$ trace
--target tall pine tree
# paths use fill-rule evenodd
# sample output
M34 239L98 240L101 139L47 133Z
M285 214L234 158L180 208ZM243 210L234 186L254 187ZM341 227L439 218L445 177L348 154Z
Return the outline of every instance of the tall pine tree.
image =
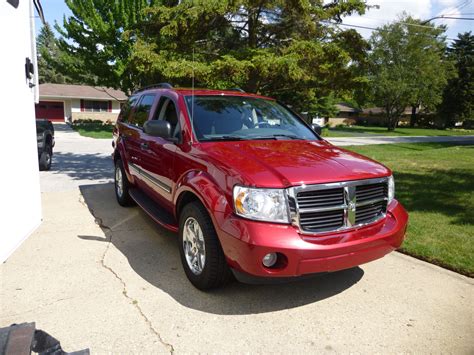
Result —
M58 46L57 40L49 23L45 23L37 37L38 68L39 76L39 83L67 83L71 82L71 78L59 71L55 61L60 55L60 50Z
M58 43L64 55L61 61L61 70L69 73L75 80L93 84L125 89L130 88L130 73L126 72L131 53L131 49L134 42L134 37L127 35L130 30L135 29L142 19L144 8L153 4L154 0L65 0L73 15L63 19L62 26L56 25L56 29L63 36Z

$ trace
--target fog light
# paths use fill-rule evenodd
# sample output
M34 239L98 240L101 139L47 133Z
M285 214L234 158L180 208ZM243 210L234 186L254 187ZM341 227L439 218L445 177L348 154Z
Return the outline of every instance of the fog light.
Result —
M270 254L266 254L263 259L262 262L265 267L269 267L269 268L275 265L277 261L277 254L275 253L268 253Z

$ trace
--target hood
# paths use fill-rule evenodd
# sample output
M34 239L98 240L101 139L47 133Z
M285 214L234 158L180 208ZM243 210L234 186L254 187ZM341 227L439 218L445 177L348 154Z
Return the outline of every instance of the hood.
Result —
M277 140L243 141L217 142L202 144L200 148L210 158L217 169L225 169L227 174L231 173L235 177L243 184L250 186L271 187L286 187L298 185L324 183L381 177L390 175L391 171L381 164L362 156L334 146L325 141Z

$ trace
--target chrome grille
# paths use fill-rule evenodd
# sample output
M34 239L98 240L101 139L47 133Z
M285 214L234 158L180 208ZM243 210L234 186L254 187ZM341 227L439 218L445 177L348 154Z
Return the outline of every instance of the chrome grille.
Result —
M388 178L373 179L314 185L301 186L288 189L291 216L293 224L297 225L303 233L319 233L331 231L337 231L356 227L377 221L385 216L388 197Z
M336 205L340 205L344 203L344 192L342 188L338 188L334 189L322 190L311 191L307 191L298 193L298 204L300 208L304 208L308 207L310 208L325 207Z
M381 213L385 213L386 207L386 201L381 201L373 203L366 205L357 207L356 212L355 225L360 224L367 223L377 218Z
M332 211L319 212L309 213L304 213L300 214L300 223L303 230L313 232L319 232L332 230L341 228L344 224L344 210L334 210Z
M387 196L387 192L388 186L386 182L384 183L371 184L356 186L356 198L358 203L378 199L382 199Z

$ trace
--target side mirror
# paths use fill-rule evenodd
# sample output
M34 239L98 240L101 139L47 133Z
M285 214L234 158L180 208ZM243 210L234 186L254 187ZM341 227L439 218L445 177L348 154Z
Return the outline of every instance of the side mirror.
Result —
M322 133L322 127L316 124L312 124L311 127L313 131L319 135L323 134Z
M169 122L168 121L158 120L150 120L145 123L143 127L146 134L148 134L152 136L159 137L166 139L170 139L171 137L171 126Z

